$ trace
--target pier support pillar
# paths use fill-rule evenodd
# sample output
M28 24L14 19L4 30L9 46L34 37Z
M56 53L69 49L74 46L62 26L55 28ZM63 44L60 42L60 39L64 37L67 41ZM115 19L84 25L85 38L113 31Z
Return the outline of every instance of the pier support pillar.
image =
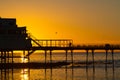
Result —
M108 56L108 50L106 50L106 56L105 67L106 72L107 70L107 66L108 60L107 62L108 58L107 60Z
M9 51L7 51L7 52L8 64L9 62Z
M12 55L12 64L14 62L13 59L13 51L11 51Z
M50 71L51 75L50 76L50 80L52 80L52 65L53 67L52 62L52 50L50 50Z
M5 60L7 60L6 55L6 51L4 51L4 63L8 62Z
M52 65L53 67L52 62L52 50L50 50L50 67L52 72Z
M112 56L112 63L114 66L114 50L111 50Z
M66 63L67 61L67 55L68 51L66 49Z
M72 67L73 65L73 50L71 50L71 55Z
M23 50L23 55L25 58L25 50Z
M28 64L30 61L30 59L28 55ZM28 54L30 54L30 53L28 49Z
M71 50L71 54L72 66L72 80L73 80L74 72L74 66L73 68L74 64L73 66L74 61L73 63L74 59L73 50Z
M47 50L45 50L45 57L44 55L45 61L45 66L44 70L45 74L45 80L47 79L47 69L46 71L47 67Z
M50 50L50 63L52 63L52 50Z
M45 50L45 65L47 62L47 50Z
M107 60L108 56L108 50L106 50L106 64L107 62L108 58Z
M1 63L3 63L3 51L1 51Z
M67 80L67 66L66 64L65 68L66 80ZM68 51L66 49L66 62L67 64L67 59Z
M112 55L112 59L113 69L113 76L114 74L114 50L111 50Z
M94 50L92 50L92 55L93 67L93 72L95 72L95 68L94 61Z
M30 57L28 55L28 63L30 63Z
M25 56L25 50L23 50L23 62L24 64Z
M86 69L88 65L88 50L86 50Z

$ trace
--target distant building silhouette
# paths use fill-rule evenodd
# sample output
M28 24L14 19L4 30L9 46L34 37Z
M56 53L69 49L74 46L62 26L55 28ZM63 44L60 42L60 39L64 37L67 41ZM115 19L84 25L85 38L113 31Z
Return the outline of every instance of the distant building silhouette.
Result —
M12 18L0 18L0 49L23 49L32 47L31 41L32 40L26 37L28 36L26 32L26 27L18 27L16 24L16 19Z

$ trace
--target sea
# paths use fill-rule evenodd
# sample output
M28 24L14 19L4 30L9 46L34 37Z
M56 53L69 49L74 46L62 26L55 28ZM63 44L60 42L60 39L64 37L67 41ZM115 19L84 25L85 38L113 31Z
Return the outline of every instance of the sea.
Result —
M112 59L112 53L110 52L108 52L107 59L107 63L106 60L106 53L104 52L95 52L94 55L94 64L93 61L93 56L91 52L88 53L88 59L86 58L86 52L73 52L73 64L61 66L62 67L50 68L35 68L33 69L29 68L7 69L0 69L0 80L120 80L120 52L114 52L113 56L115 56ZM45 56L44 52L37 52L30 55L30 62L34 63L44 63L45 61ZM65 52L52 52L52 62L65 62L66 60L66 56ZM22 58L16 58L15 57L14 62L19 63L26 62L29 60ZM68 52L67 57L67 62L71 62L72 57L70 52ZM47 54L47 62L50 62L50 55L48 51ZM22 55L22 53L17 53L13 55ZM88 63L89 64L86 64L86 60L88 60Z

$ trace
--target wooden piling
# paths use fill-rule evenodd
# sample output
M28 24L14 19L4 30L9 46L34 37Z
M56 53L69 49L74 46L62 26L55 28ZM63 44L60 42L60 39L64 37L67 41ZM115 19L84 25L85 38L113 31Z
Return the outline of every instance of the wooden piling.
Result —
M66 49L66 63L67 61L67 57L68 51Z
M12 55L12 63L14 63L13 56L13 51L11 51Z
M111 50L112 56L112 62L114 68L114 50Z
M107 70L107 66L108 60L107 62L108 58L107 60L108 56L108 50L106 50L106 56L105 67L106 72Z
M25 50L23 50L23 56L25 56Z
M7 60L6 55L6 51L4 51L4 63L8 62L5 60Z
M50 63L52 63L52 51L50 49Z
M46 66L44 70L45 76L44 75L45 79L46 80L47 80L47 73Z
M86 50L86 68L88 65L88 50Z
M3 51L1 51L1 63L3 63Z
M28 62L29 64L30 60L29 56L26 58L28 58ZM28 49L28 54L30 53Z
M67 64L65 68L66 80L67 80ZM68 51L66 49L66 64L67 62L67 57Z
M112 67L113 71L113 79L114 77L114 70L115 72L114 67L114 50L111 50L112 55L112 59L113 69Z
M7 61L9 64L9 51L7 51L7 55L8 61Z
M93 67L93 72L95 72L95 68L94 61L94 50L92 50L92 55Z
M52 80L52 50L50 50L50 63L51 63L50 67L50 71L51 75L50 76L50 80Z
M45 66L47 62L47 50L45 50Z
M74 61L73 56L74 58L73 54L73 50L71 50L71 56L72 66L73 68L73 59Z
M108 56L108 50L106 50L106 64L107 62L108 58L107 60Z

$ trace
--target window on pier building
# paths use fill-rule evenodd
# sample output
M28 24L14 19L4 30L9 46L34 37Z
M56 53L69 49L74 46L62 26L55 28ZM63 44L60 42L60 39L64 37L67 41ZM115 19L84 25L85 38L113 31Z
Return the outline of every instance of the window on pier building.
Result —
M0 28L8 28L15 27L13 28L17 27L16 23L16 19L12 18L0 18Z

